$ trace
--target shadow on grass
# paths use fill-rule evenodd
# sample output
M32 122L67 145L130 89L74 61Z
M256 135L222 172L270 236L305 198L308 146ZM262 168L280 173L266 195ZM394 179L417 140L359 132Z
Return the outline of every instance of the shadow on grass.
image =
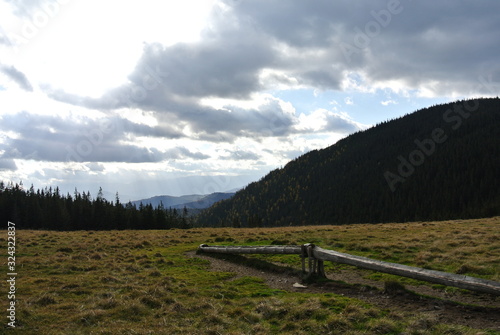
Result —
M396 281L385 281L383 289L364 284L356 284L350 283L340 280L334 280L315 275L310 275L292 267L279 265L259 259L245 257L240 255L230 254L209 253L197 251L198 254L214 258L262 271L297 277L302 278L302 283L325 293L330 292L334 292L354 298L366 298L366 294L385 298L382 299L392 299L396 305L403 303L431 306L432 309L452 309L463 312L468 311L488 315L499 313L500 309L496 307L481 306L470 304L460 302L418 293L406 288L405 285Z
M289 275L294 276L302 276L302 271L293 268L288 266L283 266L262 260L253 258L248 258L240 255L234 254L230 254L210 253L197 251L197 254L206 256L226 261L233 263L237 265L249 267L257 270L276 273Z
M343 281L333 280L315 274L311 274L307 272L303 272L299 269L293 268L289 266L280 265L263 260L235 254L210 253L197 250L196 254L205 256L229 262L239 266L242 266L265 272L279 274L299 278L303 284L312 285L319 289L329 289L342 288L349 291L359 291L361 286L365 286L363 290L377 290L376 288L358 284L351 284Z

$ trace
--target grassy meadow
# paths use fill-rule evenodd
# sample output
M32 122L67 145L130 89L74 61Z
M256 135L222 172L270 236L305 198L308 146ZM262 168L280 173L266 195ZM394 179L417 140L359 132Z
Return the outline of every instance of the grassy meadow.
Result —
M17 334L397 334L500 334L497 329L479 327L471 328L461 324L443 323L428 313L378 307L365 301L330 292L326 293L272 289L258 276L235 277L235 273L210 270L210 260L186 254L196 250L201 243L216 245L254 245L315 243L321 247L382 260L500 281L500 217L483 219L436 222L395 223L368 225L236 229L230 228L208 228L156 231L87 231L65 232L16 230L16 269L18 274L16 282L16 329L6 327L7 287L5 283L1 308L5 314L0 333ZM419 285L463 295L474 294L466 291L363 270L357 269L368 279L382 283L397 281L403 285ZM252 258L300 269L300 258L295 255L247 255ZM352 269L348 266L325 262L326 273ZM2 263L5 270L7 262L7 231L3 230L0 236L5 249Z

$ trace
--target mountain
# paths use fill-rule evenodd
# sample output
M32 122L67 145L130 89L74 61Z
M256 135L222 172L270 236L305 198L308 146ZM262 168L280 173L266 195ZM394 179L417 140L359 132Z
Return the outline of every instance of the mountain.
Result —
M182 209L185 207L188 209L203 209L211 206L215 203L219 201L227 199L233 196L235 193L227 193L217 192L212 194L204 195L197 195L171 196L165 195L161 196L157 196L150 198L134 201L131 202L138 207L141 203L144 205L150 204L154 207L156 207L162 203L165 208L170 208Z
M189 209L203 209L207 208L220 201L228 199L232 197L235 193L227 193L217 192L205 196L197 201L185 203L175 208L183 208L184 206Z
M205 195L192 195L176 196L163 195L159 196L155 196L150 198L134 201L131 202L138 207L141 203L144 205L150 204L154 207L158 206L162 203L165 208L176 208L176 206L182 206L183 204L193 202L202 199Z
M391 121L383 122L367 130L355 133L322 150L314 150L290 162L283 168L274 170L257 182L252 183L235 194L231 199L219 202L199 215L197 225L268 226L327 224L395 222L483 217L500 215L500 98L467 100L425 108Z

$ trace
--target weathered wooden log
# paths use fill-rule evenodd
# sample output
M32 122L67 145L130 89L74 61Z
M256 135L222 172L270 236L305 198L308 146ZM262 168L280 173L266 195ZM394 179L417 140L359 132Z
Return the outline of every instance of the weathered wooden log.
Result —
M356 266L362 268L434 283L466 289L478 292L500 295L500 283L493 281L467 276L426 269L399 264L376 260L360 256L356 256L331 250L322 249L311 244L305 244L301 246L210 246L203 244L199 246L199 250L205 252L235 254L299 254L302 258L302 264L303 272L305 269L305 259L307 256L309 263L309 274L315 274L324 275L323 261L329 261Z
M488 293L496 295L500 295L500 283L493 281L467 276L432 270L375 260L364 257L351 255L330 250L326 250L316 246L313 250L313 254L315 258L340 263L352 265L363 268L386 273L407 277L414 279L430 282L466 289L478 292Z
M302 246L238 246L209 246L203 243L198 249L204 252L218 253L239 254L298 254L298 255L302 254Z

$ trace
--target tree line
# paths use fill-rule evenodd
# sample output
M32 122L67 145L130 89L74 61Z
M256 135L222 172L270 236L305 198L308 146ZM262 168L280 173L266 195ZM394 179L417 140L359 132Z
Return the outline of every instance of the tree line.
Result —
M26 190L21 182L15 184L11 182L7 183L0 181L0 216L2 222L10 221L15 223L18 228L26 229L69 230L111 230L134 229L155 229L188 228L192 226L192 220L189 216L186 207L182 210L166 208L161 204L155 207L150 204L145 205L141 203L138 207L130 202L124 204L120 202L118 192L114 201L108 201L103 197L102 188L95 199L87 192L80 193L76 189L73 195L68 194L62 195L58 187L54 188L50 187L40 190L35 190L33 186Z
M199 215L197 223L202 226L232 226L239 227L398 222L488 217L500 215L500 180L498 176L500 158L500 98L490 98L462 101L429 107L390 121L385 121L369 129L355 133L322 150L315 150L293 160L284 167L271 172L260 180L239 191L230 199L217 203Z

